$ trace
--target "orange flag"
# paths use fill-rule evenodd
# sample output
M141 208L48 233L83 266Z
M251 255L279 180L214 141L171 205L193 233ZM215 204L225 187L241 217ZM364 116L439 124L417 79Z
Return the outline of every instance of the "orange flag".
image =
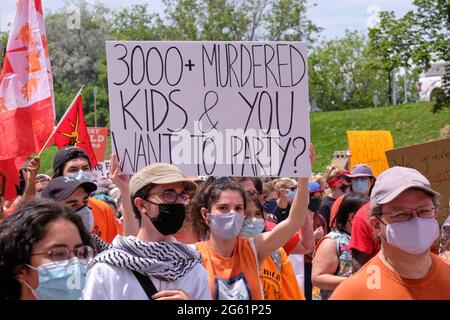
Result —
M16 196L15 187L19 180L18 171L32 153L37 153L42 147L45 141L52 131L54 123L53 82L48 50L41 0L17 0L15 16L10 31L2 71L0 75L0 172L6 176L6 199L11 200Z
M62 120L61 119L59 124L53 137L55 143L59 149L60 149L66 146L76 146L84 150L88 155L90 160L91 168L95 167L97 165L97 161L90 140L84 116L82 105L82 98L80 94Z

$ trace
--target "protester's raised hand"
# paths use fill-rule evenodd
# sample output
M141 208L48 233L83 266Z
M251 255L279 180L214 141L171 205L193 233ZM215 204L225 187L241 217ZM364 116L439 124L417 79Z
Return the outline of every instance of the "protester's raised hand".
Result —
M189 295L188 297L187 293L180 289L174 289L172 290L167 290L161 291L153 295L152 298L154 300L189 300Z
M309 147L309 155L311 163L311 166L313 166L315 162L316 158L316 155L314 145L311 143Z
M324 230L322 226L321 226L314 231L314 236L316 240L317 240L321 239L324 235Z
M127 190L129 189L129 183L130 179L128 175L124 173L121 172L120 165L116 155L115 154L111 154L110 160L109 177L119 189L120 191L121 189L122 194L128 194Z
M28 180L33 179L33 183L37 175L40 168L40 158L37 156L30 161L27 167Z

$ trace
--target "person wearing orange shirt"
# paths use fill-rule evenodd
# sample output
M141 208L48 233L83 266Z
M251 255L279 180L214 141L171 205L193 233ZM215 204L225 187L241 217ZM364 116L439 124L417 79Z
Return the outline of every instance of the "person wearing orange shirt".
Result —
M306 300L297 281L294 269L290 261L286 252L283 248L279 248L270 254L264 261L260 269L260 278L263 290L265 300ZM255 196L249 196L248 201L245 220L240 235L248 238L252 238L262 233L265 228L265 222L263 216L263 207L259 199Z
M53 163L53 178L61 176L66 176L71 177L77 180L92 182L91 166L90 164L88 155L81 149L77 147L70 146L60 149L55 155ZM123 234L123 233L117 220L109 205L100 200L90 197L89 196L88 205L92 210L94 221L93 229L91 231L104 241L111 243L115 236ZM132 222L136 224L134 217L131 217Z
M246 195L242 187L227 177L222 177L217 179L194 198L190 204L190 208L194 223L194 229L204 241L197 242L195 246L202 256L202 262L208 273L208 279L213 300L262 300L263 296L259 276L259 267L267 256L287 242L303 224L306 218L309 198L307 178L299 178L296 194L288 217L277 225L272 231L263 233L249 239L239 236L245 219ZM311 145L310 150L310 159L314 160L314 151Z
M338 300L382 300L390 299L411 300L450 299L450 264L430 251L432 244L439 236L439 227L436 219L439 194L431 188L429 181L417 170L403 167L393 167L380 174L375 184L370 197L371 209L369 221L376 235L381 241L381 251L367 263L354 275L340 284L331 295L331 299Z

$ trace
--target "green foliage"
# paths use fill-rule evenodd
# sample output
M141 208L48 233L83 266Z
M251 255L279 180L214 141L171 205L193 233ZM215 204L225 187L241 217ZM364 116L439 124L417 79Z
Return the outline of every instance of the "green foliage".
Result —
M348 142L346 134L346 130L390 130L394 141L394 147L397 148L416 144L440 138L440 129L449 124L450 114L450 108L443 110L441 114L432 114L429 110L433 103L416 103L410 104L355 110L312 113L310 118L311 124L311 138L312 142L315 146L317 157L316 163L313 169L316 172L323 171L326 166L331 162L334 151L341 150L347 150L348 146Z
M316 46L309 57L309 84L310 100L312 101L313 107L317 107L322 110L338 110L356 108L364 108L376 105L383 105L387 104L387 96L383 89L387 80L386 75L383 71L373 68L373 64L367 50L367 43L364 37L357 32L347 31L343 38L323 42Z

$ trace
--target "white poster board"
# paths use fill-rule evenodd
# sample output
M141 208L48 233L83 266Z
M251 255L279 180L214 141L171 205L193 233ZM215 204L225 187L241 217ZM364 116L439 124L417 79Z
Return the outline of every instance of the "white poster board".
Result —
M309 177L311 172L308 147L310 142L307 61L307 47L305 43L293 42L196 42L108 41L106 44L112 150L123 164L122 170L127 173L133 173L145 166L155 162L173 163L179 167L185 175L246 176L294 176Z
M101 162L98 162L97 166L95 167L91 170L92 174L92 177L94 181L98 181L102 176L109 177L109 174L110 160L105 160Z

